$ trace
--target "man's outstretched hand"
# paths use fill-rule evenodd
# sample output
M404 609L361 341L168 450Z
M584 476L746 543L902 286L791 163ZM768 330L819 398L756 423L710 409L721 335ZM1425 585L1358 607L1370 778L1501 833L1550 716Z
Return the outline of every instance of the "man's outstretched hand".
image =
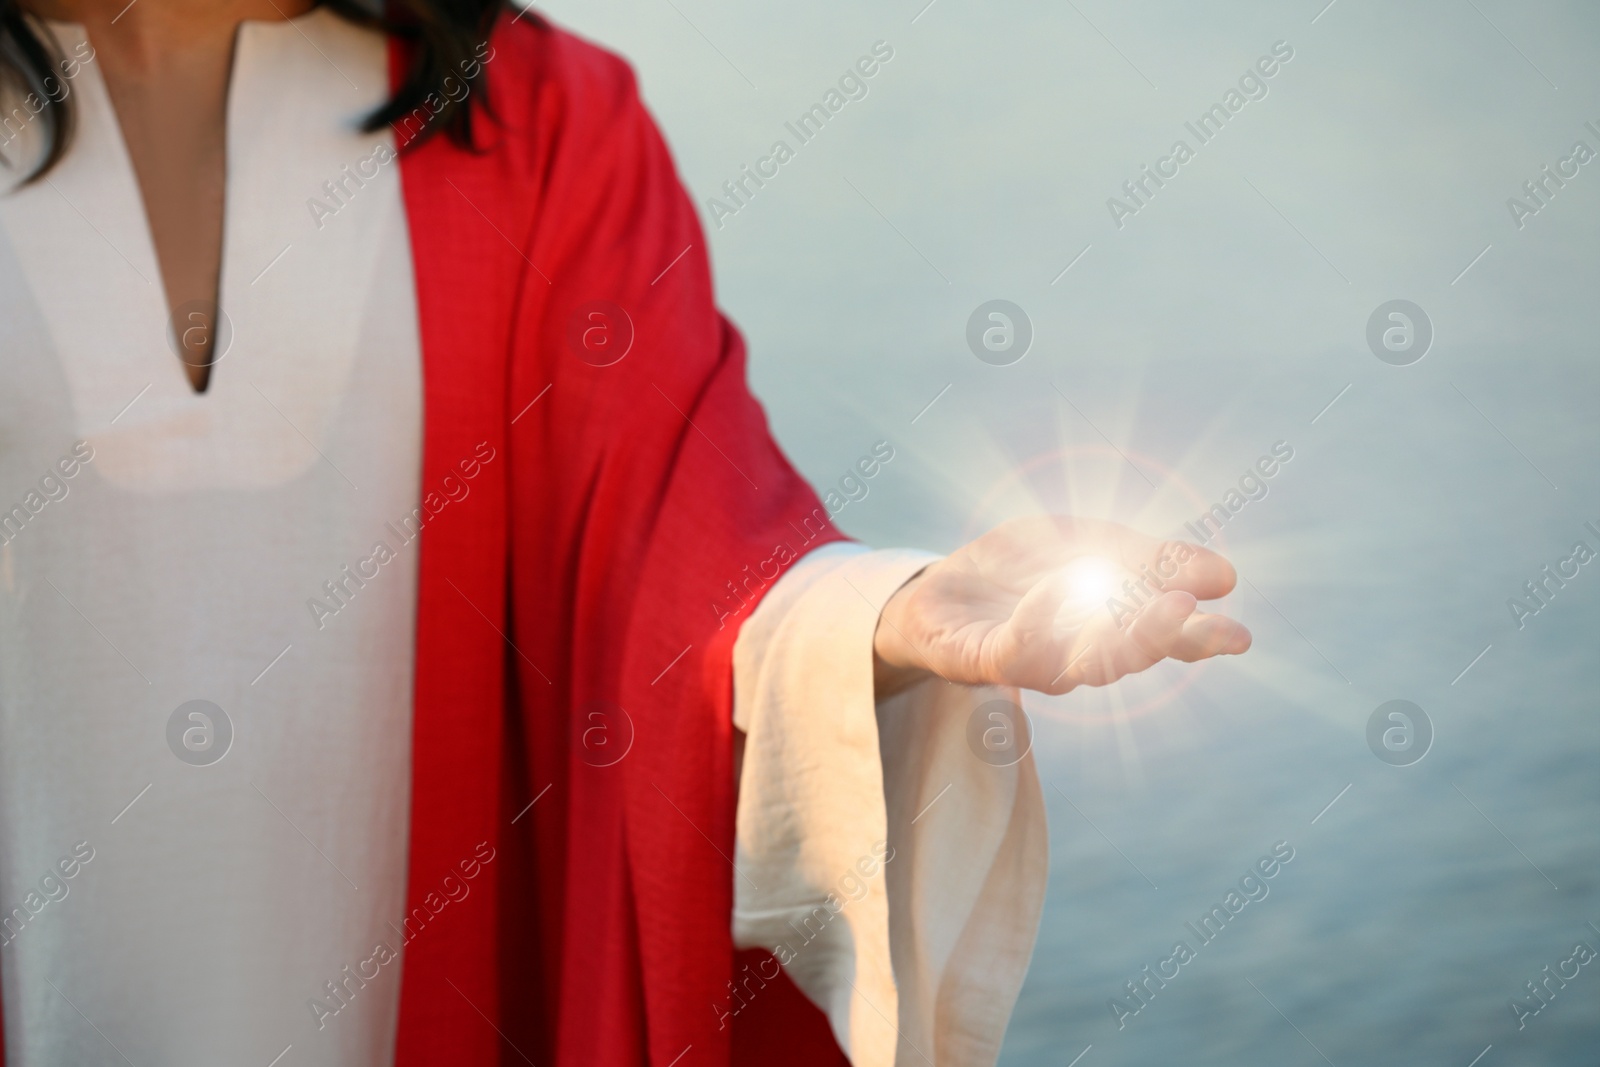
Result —
M1223 557L1207 549L1175 541L1159 541L1113 522L1061 517L1031 517L1006 522L922 571L894 594L880 616L874 641L878 695L900 690L930 673L959 684L1002 684L1059 695L1081 685L1102 686L1168 658L1192 662L1219 654L1240 654L1249 648L1252 638L1245 626L1227 617L1198 611L1196 602L1224 597L1236 583L1234 568Z

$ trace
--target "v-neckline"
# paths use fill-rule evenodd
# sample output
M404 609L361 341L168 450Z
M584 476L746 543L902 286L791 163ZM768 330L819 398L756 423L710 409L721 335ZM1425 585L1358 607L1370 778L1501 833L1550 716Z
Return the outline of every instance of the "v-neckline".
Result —
M102 80L74 23L57 29L63 54L81 56L73 86L79 124L73 144L55 167L38 181L0 195L0 270L12 248L48 334L50 354L73 406L79 435L94 440L98 474L125 486L160 492L275 485L321 466L354 374L358 339L378 321L403 342L409 304L380 310L371 303L373 281L393 262L409 263L409 243L392 130L362 133L359 122L389 95L388 39L319 8L293 22L247 23L236 46L228 119L228 177L220 297L234 331L225 369L213 376L204 395L193 391L168 339L168 316L142 200ZM361 173L362 187L330 207L308 210L349 167Z
M247 38L259 28L274 29L292 27L304 38L304 27L327 14L321 2L292 18L272 20L244 19L235 27L224 91L222 143L223 159L223 186L215 290L205 299L190 300L174 308L167 287L144 189L125 136L121 118L102 70L97 67L91 72L105 104L112 146L119 170L118 180L130 183L139 209L139 227L148 261L155 266L154 286L167 324L168 347L176 358L178 374L189 397L198 401L210 395L218 364L227 355L232 339L232 324L225 311L231 302L225 299L229 286L229 249L235 226L235 198L233 134L237 124L235 108L242 105L238 93L240 62ZM185 353L184 333L193 328L209 328L212 336L199 386L190 378ZM83 23L45 20L52 33L60 39L64 30L85 42L94 52L94 42ZM184 322L209 312L211 322L183 327Z

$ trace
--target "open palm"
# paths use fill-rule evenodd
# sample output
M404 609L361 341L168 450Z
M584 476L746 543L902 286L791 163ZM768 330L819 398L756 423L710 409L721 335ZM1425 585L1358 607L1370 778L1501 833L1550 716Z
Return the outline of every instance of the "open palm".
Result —
M1225 596L1236 584L1235 570L1223 557L1207 549L1175 541L1160 541L1111 521L1044 516L1008 521L930 566L902 587L884 608L875 637L880 683L896 688L928 672L960 684L1002 684L1059 695L1080 685L1102 686L1168 658L1190 661L1248 650L1252 638L1243 625L1225 616L1197 611L1197 602Z

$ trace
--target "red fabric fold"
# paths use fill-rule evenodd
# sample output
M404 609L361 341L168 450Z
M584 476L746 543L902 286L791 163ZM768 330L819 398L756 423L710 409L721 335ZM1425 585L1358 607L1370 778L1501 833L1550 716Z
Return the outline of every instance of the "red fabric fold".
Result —
M486 840L496 851L494 893L475 897L406 947L399 1064L718 1065L739 1061L768 1063L775 1041L820 1063L841 1062L822 1015L783 983L754 1011L726 1015L734 955L730 934L735 784L732 762L731 651L736 632L779 566L840 535L771 439L762 411L745 386L743 339L715 310L704 238L666 150L623 61L550 27L503 19L485 68L498 123L481 123L476 154L437 137L401 159L412 242L425 372L424 491L485 442L500 456L465 504L448 507L422 537L409 900L418 907L449 867Z

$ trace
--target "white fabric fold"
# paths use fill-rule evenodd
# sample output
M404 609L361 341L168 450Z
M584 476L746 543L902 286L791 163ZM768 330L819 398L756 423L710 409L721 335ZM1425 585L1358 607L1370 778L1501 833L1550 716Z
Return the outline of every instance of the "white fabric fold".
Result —
M1022 744L1012 760L981 751L991 702L1021 709L1016 690L925 681L878 704L873 693L873 637L882 606L904 582L937 557L926 553L831 544L807 554L772 588L743 627L735 649L735 723L746 735L738 808L733 936L737 946L771 950L795 984L827 1014L835 1036L856 1067L992 1065L1029 962L1049 869L1044 807L1031 752Z

